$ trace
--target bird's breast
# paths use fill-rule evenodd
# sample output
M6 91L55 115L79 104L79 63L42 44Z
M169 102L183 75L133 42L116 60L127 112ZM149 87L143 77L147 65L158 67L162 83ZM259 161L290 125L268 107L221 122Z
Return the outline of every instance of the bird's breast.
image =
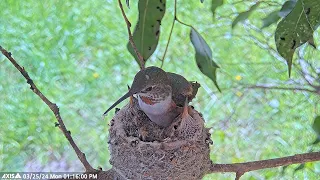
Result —
M167 97L161 100L156 100L142 95L138 95L138 102L141 109L148 115L159 115L167 113L172 104L171 103L172 99L171 96L167 96Z

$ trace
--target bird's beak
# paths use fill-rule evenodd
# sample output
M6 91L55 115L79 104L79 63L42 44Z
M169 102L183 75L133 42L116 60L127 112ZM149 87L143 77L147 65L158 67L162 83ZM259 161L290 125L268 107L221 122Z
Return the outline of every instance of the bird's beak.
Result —
M124 100L131 96L132 95L134 94L130 91L129 91L119 99L109 108L104 112L103 116L106 116L109 111L111 110L120 103Z

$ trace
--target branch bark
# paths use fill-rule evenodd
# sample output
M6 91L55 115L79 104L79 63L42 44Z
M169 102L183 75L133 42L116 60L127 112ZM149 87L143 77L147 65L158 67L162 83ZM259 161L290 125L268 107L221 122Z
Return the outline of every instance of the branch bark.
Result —
M262 160L243 163L225 164L212 164L211 168L210 169L210 173L225 172L234 172L238 175L236 175L236 179L241 177L244 173L257 170L276 167L289 165L306 163L307 162L320 161L320 152L310 152L312 153L298 154L291 156L285 157L266 160Z
M44 103L46 103L53 113L54 113L56 120L57 118L58 124L55 125L58 126L65 136L76 153L79 159L85 168L86 172L95 172L96 170L91 166L87 160L85 155L79 148L76 144L71 136L71 132L67 130L67 129L64 123L60 114L58 106L54 103L53 103L44 95L42 93L37 87L24 68L20 66L12 56L11 52L9 52L1 47L0 45L0 50L5 57L14 65L16 69L17 68L27 81L27 82L30 86L30 88L35 94L39 96Z
M129 37L129 41L137 56L140 62L140 69L144 69L145 67L145 61L143 57L138 50L133 40L133 37L130 29L131 25L131 24L128 19L126 15L125 14L121 1L122 0L118 0L119 6L121 10L123 16L126 23Z
M300 91L304 91L312 93L316 93L317 95L317 91L315 90L307 89L307 88L291 87L293 88L289 87L281 87L275 86L259 85L245 85L241 84L244 86L246 87L244 88L251 89L267 89L282 90Z

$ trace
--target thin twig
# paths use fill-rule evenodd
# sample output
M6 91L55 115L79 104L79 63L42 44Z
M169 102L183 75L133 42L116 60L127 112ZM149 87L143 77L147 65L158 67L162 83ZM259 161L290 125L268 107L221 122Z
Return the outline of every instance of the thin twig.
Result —
M244 85L243 84L244 88L251 89L267 89L282 90L300 91L304 91L314 93L318 93L314 90L308 89L307 88L291 87L293 88L289 87L284 87L272 86L256 85L248 86Z
M194 29L192 25L187 24L183 22L179 19L176 17L176 21L179 22L179 23L192 28Z
M211 168L210 169L210 173L225 172L235 172L238 179L245 173L248 172L263 169L271 168L295 164L300 164L308 162L320 161L320 152L309 152L311 153L299 154L285 157L266 160L262 160L249 162L242 163L226 164L212 164Z
M175 5L175 21L179 22L179 23L192 28L194 29L192 25L187 24L181 21L177 16L177 12L176 8L177 4L177 0L175 0L174 4L175 2L174 7Z
M130 29L131 25L131 24L128 19L126 15L125 14L121 1L122 0L118 0L119 6L121 10L123 16L126 23L129 37L129 41L137 56L140 62L139 67L140 65L140 69L144 69L145 67L145 61L143 57L138 50L133 40L133 37Z
M166 55L167 51L171 38L174 27L176 21L183 25L188 26L192 28L193 28L192 26L185 23L179 20L177 16L177 0L174 0L174 17L171 28L169 35L168 42L167 42L165 50L163 56L161 60L162 61L161 64L161 68L162 68L164 63L164 59Z
M223 121L222 123L225 124L229 123L229 122L236 113L236 112L239 107L239 105L244 98L246 94L246 92L244 92L242 96L241 94L241 98L240 96L238 100L236 100L235 104L234 102L234 107L230 115L224 120Z
M240 177L245 173L241 171L238 172L236 172L236 176L235 180L240 180Z
M171 38L175 23L176 19L176 2L175 0L174 9L174 17L171 28L169 35L168 42L167 42L165 50L163 56L161 60L162 61L161 64L160 68L162 68L164 63L164 59L166 55L167 51Z
M25 69L19 65L11 55L13 55L11 53L4 49L0 46L0 49L3 55L14 65L16 69L18 69L27 81L27 82L30 86L30 88L35 94L39 96L44 103L46 103L51 110L54 114L59 124L58 125L60 129L63 133L76 153L79 159L85 168L87 173L88 172L92 172L96 171L89 163L86 158L85 155L79 148L75 143L72 137L71 136L70 131L68 131L61 117L58 106L54 103L53 103L44 95L42 93L37 87L32 80Z

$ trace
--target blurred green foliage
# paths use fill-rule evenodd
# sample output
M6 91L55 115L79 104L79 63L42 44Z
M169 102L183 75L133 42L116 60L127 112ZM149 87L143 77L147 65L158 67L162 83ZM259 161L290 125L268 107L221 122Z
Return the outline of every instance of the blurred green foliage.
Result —
M250 20L238 24L236 29L231 30L232 21L239 12L247 11L254 1L239 3L230 3L217 9L214 22L210 10L211 1L206 1L202 4L198 1L178 1L178 17L184 22L193 25L206 40L213 51L213 57L220 67L217 77L222 93L217 92L211 80L205 77L197 68L194 58L194 51L189 38L190 28L176 24L164 65L164 70L179 73L188 79L200 82L202 86L193 105L203 113L207 127L211 127L213 145L211 149L211 158L216 163L231 163L273 158L307 152L312 148L310 144L317 137L311 128L315 115L320 113L319 96L308 92L243 88L245 85L266 84L287 87L308 87L294 65L292 72L292 79L288 79L286 62L273 51L275 24L261 31L262 19L275 9L271 6L262 5L250 15ZM27 70L38 87L49 99L58 104L65 123L81 150L85 152L94 167L100 166L104 169L110 168L108 146L108 123L112 117L112 112L104 120L101 116L105 109L126 91L139 67L126 48L127 40L127 30L116 1L106 0L86 1L56 0L30 1L0 0L0 45L12 52L17 61ZM58 168L71 171L83 170L72 149L58 128L54 127L55 118L49 109L29 88L22 76L5 57L0 56L0 122L2 127L0 131L0 171L31 171L37 168L41 170L56 171ZM242 179L318 179L320 171L320 163L310 163L301 170L293 172L299 165L288 166L283 173L281 167L256 171L245 174ZM173 2L168 0L166 14L162 22L162 32L157 49L146 64L159 66L172 22ZM304 47L304 57L318 69L320 53L308 47ZM132 1L129 9L125 8L127 14L132 23L137 19L137 4ZM207 175L204 179L233 179L233 173ZM320 151L320 145L312 146L314 151ZM314 36L319 43L318 30Z

